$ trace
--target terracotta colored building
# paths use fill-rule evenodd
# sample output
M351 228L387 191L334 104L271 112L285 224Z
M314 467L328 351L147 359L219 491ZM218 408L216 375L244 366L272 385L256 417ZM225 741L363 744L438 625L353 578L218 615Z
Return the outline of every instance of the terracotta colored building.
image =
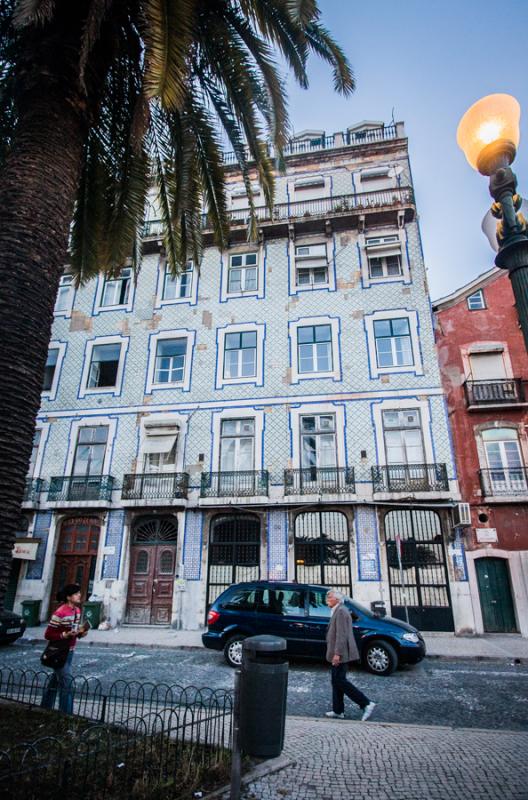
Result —
M528 355L519 324L509 277L503 270L493 268L468 284L435 303L437 349L444 388L446 393L462 500L470 504L472 525L462 530L476 632L517 632L528 637Z

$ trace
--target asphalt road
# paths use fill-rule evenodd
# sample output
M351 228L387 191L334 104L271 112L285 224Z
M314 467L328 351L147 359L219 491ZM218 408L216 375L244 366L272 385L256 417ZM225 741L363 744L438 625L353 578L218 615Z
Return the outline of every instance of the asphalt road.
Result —
M419 665L404 668L385 678L373 676L358 668L351 671L348 676L364 693L379 704L375 714L376 721L414 724L513 730L528 730L528 666L501 661L427 659ZM74 673L98 678L105 687L118 680L229 688L233 686L233 670L226 665L221 654L205 650L163 649L92 646L80 643L76 649L74 660ZM328 669L325 665L304 661L290 663L288 698L288 714L300 716L322 716L330 707L330 689ZM0 648L0 667L41 669L39 659L43 645L16 644ZM348 718L358 719L359 709L346 700Z

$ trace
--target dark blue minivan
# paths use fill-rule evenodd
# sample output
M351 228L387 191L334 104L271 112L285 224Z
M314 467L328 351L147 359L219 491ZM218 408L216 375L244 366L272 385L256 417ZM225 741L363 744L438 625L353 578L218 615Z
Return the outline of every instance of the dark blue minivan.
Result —
M283 637L287 642L288 655L324 660L326 652L325 636L331 613L325 598L330 587L282 582L254 581L233 585L219 596L210 608L207 621L208 629L201 637L205 647L223 652L228 665L238 667L242 662L242 640L249 636L265 634ZM427 653L421 632L405 622L373 613L355 601L348 598L345 602L352 615L354 631L363 666L376 675L390 675L399 665L419 663Z

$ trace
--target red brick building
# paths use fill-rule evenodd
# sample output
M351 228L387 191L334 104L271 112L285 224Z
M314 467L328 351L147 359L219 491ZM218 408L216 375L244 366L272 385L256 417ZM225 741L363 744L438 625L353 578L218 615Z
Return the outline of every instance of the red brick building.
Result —
M528 637L528 355L519 324L509 277L504 271L494 268L435 304L436 340L442 380L446 394L462 500L471 505L471 526L464 529L464 543L475 632L517 632Z

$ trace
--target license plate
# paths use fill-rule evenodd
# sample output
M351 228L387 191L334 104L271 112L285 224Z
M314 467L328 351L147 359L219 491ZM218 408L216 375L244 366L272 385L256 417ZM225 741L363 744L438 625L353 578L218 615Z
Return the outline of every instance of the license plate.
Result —
M11 629L7 629L7 634L9 634L20 633L21 629L19 628L9 628Z

